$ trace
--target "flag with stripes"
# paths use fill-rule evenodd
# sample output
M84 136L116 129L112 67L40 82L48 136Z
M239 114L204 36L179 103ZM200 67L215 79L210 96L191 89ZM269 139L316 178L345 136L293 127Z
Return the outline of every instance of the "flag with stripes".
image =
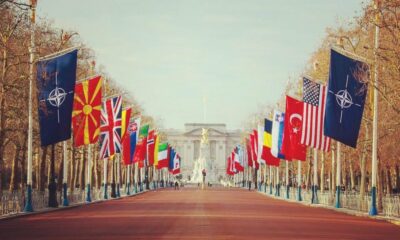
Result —
M329 151L330 147L330 139L323 134L326 96L326 88L325 86L312 81L304 77L303 80L303 118L302 125L301 144L312 147L316 149L325 151Z
M101 144L100 153L100 157L103 159L115 154L121 152L121 126L122 104L122 100L121 95L107 100L103 102L102 106L100 132L101 130L100 140Z

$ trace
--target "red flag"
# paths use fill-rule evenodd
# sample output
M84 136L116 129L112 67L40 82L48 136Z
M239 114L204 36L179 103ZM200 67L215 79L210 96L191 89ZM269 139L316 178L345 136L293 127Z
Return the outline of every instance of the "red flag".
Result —
M244 167L241 162L240 160L240 156L238 147L235 147L234 151L233 152L234 159L235 169L240 172L244 171Z
M258 144L258 135L257 130L253 130L253 134L250 135L250 141L251 145L252 153L255 169L259 169L259 164L257 160Z
M291 97L286 96L286 100L285 123L283 140L282 147L282 152L287 159L295 159L305 161L306 157L306 146L301 143L303 119L303 102L297 100Z
M234 175L234 172L232 170L232 164L233 166L232 162L233 164L231 157L228 157L227 162L227 174L230 175Z
M247 137L245 140L246 144L246 149L247 155L248 165L249 167L253 167L252 151L251 148L250 141Z
M139 162L137 163L144 162L146 147L144 139L142 141L137 143L135 150L134 157L134 163Z

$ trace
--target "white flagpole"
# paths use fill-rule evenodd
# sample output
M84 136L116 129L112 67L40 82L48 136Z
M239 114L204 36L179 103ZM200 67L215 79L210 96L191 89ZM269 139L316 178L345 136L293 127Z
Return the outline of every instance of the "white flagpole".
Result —
M276 167L276 191L275 196L281 197L280 196L280 180L279 171L279 167L280 166Z
M318 204L317 187L318 189L318 174L317 167L318 155L318 151L317 149L313 149L314 153L313 170L314 174L313 178L312 195L312 204Z
M91 202L91 177L92 153L92 148L90 143L87 148L88 154L87 172L87 177L86 196L86 202Z
M302 183L301 170L301 162L299 159L298 164L298 171L297 175L298 179L298 184L297 199L298 201L302 201L301 192Z
M103 170L104 175L103 176L103 181L104 187L103 185L104 193L104 199L108 199L108 194L107 177L108 173L107 175L108 165L108 158L106 158L102 161L104 161Z
M337 160L336 185L336 200L335 207L337 208L341 208L340 198L341 186L341 157L340 150L341 146L340 142L337 141L337 157L336 155Z
M378 125L378 68L378 62L377 53L379 46L379 27L376 22L375 33L374 58L375 62L374 67L374 96L373 119L373 134L372 157L372 177L371 200L371 205L369 215L377 215L378 213L376 205L376 189L377 175L378 161L377 157ZM376 0L374 8L377 10L379 6L379 2L380 1ZM378 16L380 15L376 14L376 19L378 23Z
M271 165L269 170L270 170L269 184L270 186L270 194L271 196L273 192L272 188L273 190L272 182L273 184L273 168Z
M117 177L116 186L116 193L117 197L121 197L120 192L120 167L121 163L120 158L121 160L121 154L118 154L116 157L117 170L116 179Z
M67 141L64 141L63 144L63 206L68 206L69 204L67 193L68 187L67 189L68 173L68 160L69 162L67 151Z
M29 78L29 88L28 111L28 140L27 153L28 157L27 162L27 182L26 199L26 203L24 209L25 212L33 212L32 199L32 153L33 155L32 146L32 134L33 128L32 121L32 109L33 101L32 97L34 73L35 49L35 19L37 0L30 0L31 19L30 24L30 31L31 35L29 52L30 54Z
M126 177L127 175L126 182L126 195L130 195L130 177L131 165L127 165L127 169L126 172L127 170Z
M286 199L289 199L289 190L290 192L289 183L289 162L290 161L286 160L286 165L285 163L286 167L285 179L286 185Z

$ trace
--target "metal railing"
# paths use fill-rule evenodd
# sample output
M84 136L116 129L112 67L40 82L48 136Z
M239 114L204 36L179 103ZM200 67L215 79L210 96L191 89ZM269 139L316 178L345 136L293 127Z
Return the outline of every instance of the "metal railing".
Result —
M371 205L371 198L368 193L361 199L358 192L354 191L342 191L340 195L340 203L342 208L368 213L369 209ZM379 214L383 216L400 218L400 195L392 194L394 195L387 195L382 197L382 209ZM335 195L330 191L326 191L322 192L318 191L318 204L326 206L335 206ZM311 190L302 189L301 193L302 201L305 202L311 203L312 194ZM272 189L272 195L270 193L270 186L267 186L266 191L264 186L262 186L260 191L265 194L277 197L276 194L277 190L274 186ZM289 193L289 200L297 201L298 192L297 194L297 188L291 187ZM283 199L287 199L285 186L280 186L280 194L279 198Z
M20 213L24 211L25 203L25 192L20 190L11 192L4 190L0 198L0 216L4 216L16 214ZM48 191L38 191L33 188L32 195L32 203L34 211L38 211L43 210L48 208ZM69 189L68 194L67 193L69 205L81 204L86 202L86 191L79 189ZM91 202L102 200L104 200L104 192L103 188L98 189L92 188L91 191ZM60 208L62 206L63 200L63 196L62 191L57 191L57 200ZM126 189L124 184L120 188L120 196L126 196ZM108 199L112 199L111 196L111 187L107 187L108 195ZM130 195L135 195L134 189L132 185Z

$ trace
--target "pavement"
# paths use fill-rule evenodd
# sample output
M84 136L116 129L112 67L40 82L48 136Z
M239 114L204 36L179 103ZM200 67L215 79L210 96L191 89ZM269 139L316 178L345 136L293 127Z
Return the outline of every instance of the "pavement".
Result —
M400 239L400 227L385 221L361 216L354 216L328 209L311 207L293 202L289 202L263 196L254 191L234 188L219 188L214 187L204 190L193 188L181 188L180 190L166 189L152 191L137 196L102 202L95 204L77 206L63 211L55 211L8 219L0 220L0 239L139 239L309 239L377 239L381 240Z

